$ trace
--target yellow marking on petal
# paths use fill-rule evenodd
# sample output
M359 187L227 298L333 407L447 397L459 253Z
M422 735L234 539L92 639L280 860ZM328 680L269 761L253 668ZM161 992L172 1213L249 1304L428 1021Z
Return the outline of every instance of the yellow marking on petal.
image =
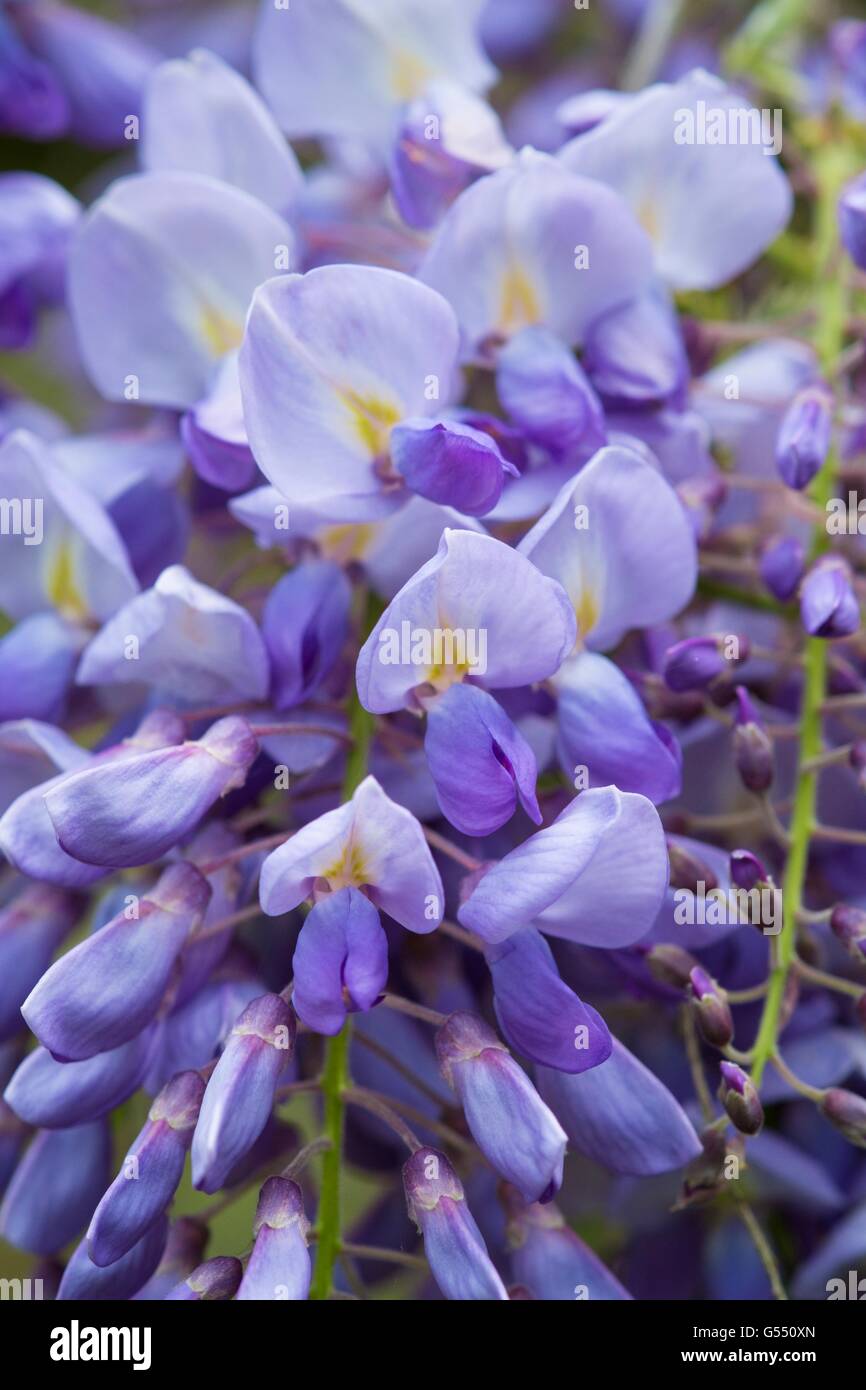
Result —
M362 396L350 389L345 389L341 393L351 413L353 424L364 447L374 459L387 455L390 432L402 417L401 411L391 402L374 396Z
M240 347L243 337L243 325L223 313L210 303L203 302L200 317L200 328L209 348L215 356L222 356Z
M369 882L369 875L360 847L350 838L338 859L328 867L323 869L318 876L326 879L333 891L345 887L359 887Z
M595 594L591 588L586 587L581 592L578 602L575 606L579 637L584 640L595 626L597 622L599 614L597 599Z
M87 605L75 583L75 570L72 544L69 539L62 539L56 548L50 560L46 580L47 595L55 609L63 615L73 619L81 619L87 617L88 612Z
M501 292L500 326L506 333L510 334L541 321L543 317L542 309L536 291L527 274L517 263L511 263L504 277Z
M397 49L392 55L392 64L391 83L393 95L400 101L409 101L421 94L429 79L430 69L418 56L406 50Z
M461 663L433 665L429 668L425 680L439 692L444 692L453 685L462 682L467 675L473 670L472 666L468 661Z
M320 551L324 558L343 564L353 560L363 560L377 533L376 524L350 524L329 526L317 533L316 538Z
M655 200L650 195L643 200L638 210L637 219L652 241L658 240L660 230Z

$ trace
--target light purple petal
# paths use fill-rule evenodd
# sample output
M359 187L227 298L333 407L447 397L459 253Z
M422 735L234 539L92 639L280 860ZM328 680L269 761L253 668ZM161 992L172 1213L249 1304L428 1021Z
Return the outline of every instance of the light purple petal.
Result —
M570 1142L582 1153L613 1172L645 1176L683 1167L701 1152L700 1140L684 1111L664 1085L616 1039L611 1057L599 1066L575 1076L545 1068L536 1068L536 1076L541 1094L564 1125Z
M199 174L155 173L119 179L89 211L77 234L70 259L70 305L87 370L100 392L110 400L136 399L144 403L187 408L208 394L219 359L240 345L248 306L256 287L277 272L281 256L291 257L293 242L289 227L272 210L248 194Z
M27 431L15 430L0 443L0 496L10 501L14 528L4 535L0 563L0 607L13 617L23 617L53 607L75 620L92 616L105 620L139 588L117 529L100 503L54 460L48 446Z
M398 108L421 93L432 77L447 77L472 90L485 90L497 75L481 50L476 29L484 0L438 0L435 15L424 0L304 0L284 9L266 5L260 11L253 58L256 80L283 130L291 136L339 136L385 142Z
M640 796L605 788L582 792L549 826L540 830L487 871L458 913L459 921L491 943L500 943L521 927L534 923L544 932L587 945L614 948L634 943L646 934L660 906L668 881L668 862L661 822L652 803Z
M267 651L256 624L244 608L217 591L199 583L181 564L164 569L153 588L137 596L110 620L84 651L76 679L79 685L141 683L151 686L160 694L193 703L233 703L266 698L270 675Z
M531 439L545 446L557 460L575 465L585 461L607 442L603 409L582 368L572 353L549 331L540 327L528 327L512 338L497 358L497 394L510 418Z
M657 804L680 794L682 755L677 741L661 726L652 723L634 686L611 660L586 650L564 664L555 680L558 699L558 743L560 764L571 780L579 767L587 768L590 786L616 785L621 791L637 792Z
M364 645L358 659L356 677L361 703L377 713L405 707L414 688L429 683L440 689L462 675L459 644L445 667L416 658L428 655L424 643L412 654L418 633L432 644L436 633L464 634L466 672L491 688L515 687L544 679L556 671L575 643L574 615L559 584L548 580L516 550L493 538L473 532L445 530L437 554L422 567L395 597Z
M501 827L513 815L519 800L528 816L539 825L542 820L536 797L537 764L532 749L496 700L477 686L457 684L428 706L425 752L441 810L457 829L471 836L484 836Z
M690 600L697 578L696 548L692 528L679 498L662 476L638 454L620 447L602 449L578 475L563 487L553 504L518 547L543 572L559 580L575 607L581 637L597 650L614 646L629 628L653 625L673 617ZM639 525L623 522L631 515Z
M334 520L363 521L386 515L398 502L396 476L384 487L391 428L405 418L437 414L450 397L458 347L457 324L450 306L437 293L398 272L370 266L329 266L270 281L255 295L239 363L245 418L252 450L263 473L292 503L330 506Z
M455 309L463 332L467 357L473 357L485 344L507 339L529 325L543 324L569 345L580 343L594 318L637 295L649 281L651 245L624 202L598 181L577 178L548 156L527 149L505 168L480 180L459 197L442 222L419 272L422 279L445 296Z
M613 1042L604 1021L594 1009L584 1003L561 979L550 948L542 935L532 927L519 930L499 945L488 948L486 957L493 981L495 1010L502 1031L515 1050L535 1062L567 1072L580 1072L598 1065L610 1056Z
M646 89L589 132L570 142L559 155L563 165L576 173L606 183L622 194L652 237L658 269L666 282L677 289L713 289L734 278L756 260L787 224L794 201L788 180L760 141L760 112L749 115L749 101L698 69L674 85L658 84ZM758 121L758 141L740 136L730 140L731 116L751 130ZM715 111L726 135L723 144L706 139Z
M195 49L186 60L174 59L153 70L146 89L142 122L142 164L149 171L172 171L204 174L244 190L284 214L299 195L303 180L299 164L266 106L243 77L207 49Z
M311 822L266 858L260 878L260 899L265 913L275 916L291 910L310 894L317 878L325 878L333 888L366 887L371 901L409 930L424 934L436 929L443 917L444 898L441 880L417 819L387 797L373 777L366 777L349 802Z
M443 420L409 419L395 426L389 439L392 464L410 489L431 501L450 506L469 515L482 516L493 509L501 497L506 471L516 473L503 457L493 437L457 421Z
M373 1006L386 985L388 972L388 944L375 907L358 890L349 888L332 893L319 900L305 920L298 938L293 959L294 987L292 1002L301 1020L316 1032L333 1035L344 1025L348 1006L365 1012ZM349 997L349 1004L344 997L344 989Z
M45 803L62 849L86 863L108 867L128 867L156 860L194 828L213 803L234 786L242 784L259 748L245 721L232 717L217 722L198 742L141 754L87 769L61 781L45 796Z

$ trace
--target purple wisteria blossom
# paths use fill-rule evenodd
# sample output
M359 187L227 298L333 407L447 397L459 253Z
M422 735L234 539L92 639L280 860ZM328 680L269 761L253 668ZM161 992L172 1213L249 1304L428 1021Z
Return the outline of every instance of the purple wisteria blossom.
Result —
M821 1310L791 1320L780 1305L866 1299L866 654L865 637L866 21L778 0L742 7L657 0L219 0L0 1L0 837L0 1298L77 1305L51 1329L51 1359L165 1363L158 1302L565 1301L609 1364L807 1359L785 1332L818 1328ZM172 1369L231 1376L234 1355L269 1365L274 1338L245 1336L239 1309L216 1335L174 1338ZM778 1303L779 1311L697 1314L668 1336L662 1303ZM630 1334L639 1303L653 1303L651 1338ZM731 1346L688 1352L718 1322ZM147 1304L96 1317L92 1302Z

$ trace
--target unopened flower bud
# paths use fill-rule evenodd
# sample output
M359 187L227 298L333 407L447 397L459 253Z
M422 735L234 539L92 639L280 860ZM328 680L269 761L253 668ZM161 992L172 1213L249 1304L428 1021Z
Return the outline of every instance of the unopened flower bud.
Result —
M723 1048L729 1045L733 1038L734 1032L733 1020L729 1004L720 992L717 985L705 971L699 967L695 967L690 973L690 981L693 997L693 1010L699 1030L706 1041L714 1047Z
M307 1235L310 1225L305 1215L302 1192L297 1183L276 1175L266 1181L260 1192L254 1225L255 1244L237 1294L238 1301L306 1301L312 1277Z
M249 1150L262 1132L271 1114L275 1090L281 1075L292 1056L297 1026L293 1012L280 995L265 995L252 1001L237 1020L208 1083L192 1145L192 1170L194 1186L208 1193L217 1191L237 1164Z
M752 1136L758 1134L763 1125L764 1111L757 1090L750 1078L738 1065L724 1060L720 1065L722 1080L719 1091L719 1097L729 1118L741 1133Z
M676 692L704 689L708 686L729 667L730 661L725 649L726 639L718 636L705 636L686 639L670 647L665 654L663 666L664 679L669 688ZM739 638L736 643L740 660L745 659L748 652L748 644L745 638Z
M830 919L830 926L833 933L855 959L862 963L864 959L864 948L866 948L866 911L847 904L837 904L833 909Z
M409 1214L423 1235L425 1251L433 1275L445 1299L461 1301L508 1301L506 1289L491 1260L481 1233L466 1204L463 1186L445 1154L431 1148L422 1148L415 1152L403 1167L403 1181Z
M843 189L838 206L840 236L845 247L855 264L861 269L866 269L866 174L860 174Z
M759 723L757 713L746 689L739 685L736 690L737 710L733 738L735 763L743 783L751 792L762 793L768 790L773 780L773 747L771 739Z
M733 851L730 856L730 872L733 885L737 888L748 891L762 884L769 883L770 879L766 869L761 860L750 851L738 849Z
M243 1266L236 1257L218 1256L206 1261L198 1266L189 1276L166 1295L166 1301L227 1301L233 1299L239 1287L243 1273Z
M832 430L833 399L828 389L821 384L808 387L796 396L783 418L776 443L776 461L779 474L788 487L798 490L805 489L822 466L829 452Z
M105 1192L92 1217L87 1235L88 1252L93 1263L102 1267L109 1266L132 1249L162 1212L169 1206L181 1177L205 1090L205 1083L198 1071L188 1071L176 1074L161 1090L152 1104L147 1121L125 1158L118 1175Z
M685 990L689 988L692 971L698 968L698 962L691 954L682 948L672 944L660 944L652 947L646 956L646 963L651 974L658 982L677 990Z
M684 1175L683 1186L677 1204L679 1208L713 1201L725 1187L730 1175L726 1170L726 1165L733 1159L739 1165L744 1159L742 1141L737 1137L729 1137L717 1127L708 1127L700 1136L703 1151L687 1166Z
M813 636L828 639L835 639L851 635L858 630L860 623L859 606L854 592L851 571L846 561L839 556L823 556L811 568L802 583L800 595L801 620L806 631Z
M852 744L848 758L849 767L856 773L861 789L866 790L866 740L860 739Z
M718 886L718 879L708 865L682 843L670 838L666 841L669 860L669 881L671 889L681 889L697 893L702 884L705 894Z
M866 1099L856 1093L839 1088L831 1088L825 1094L820 1107L825 1116L844 1136L851 1143L862 1148L866 1148Z
M465 1011L451 1015L436 1034L436 1052L442 1074L459 1095L470 1131L482 1152L497 1172L514 1184L527 1201L550 1201L561 1184L567 1136L556 1118L538 1094L524 1070L515 1062L507 1048L483 1020Z
M773 596L783 603L792 598L801 580L805 567L805 552L802 543L795 537L777 537L768 542L762 552L759 562L759 570L762 581Z

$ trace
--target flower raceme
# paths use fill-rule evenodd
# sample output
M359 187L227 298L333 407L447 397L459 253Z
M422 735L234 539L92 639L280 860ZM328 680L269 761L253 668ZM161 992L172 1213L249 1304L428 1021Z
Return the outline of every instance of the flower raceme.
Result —
M260 0L241 25L224 7L135 5L122 25L80 14L60 0L0 4L0 129L40 143L38 169L66 171L71 193L43 173L0 174L0 598L0 1227L62 1300L300 1301L372 1296L479 1301L812 1296L863 1252L863 1190L844 1147L864 1144L863 706L866 669L859 631L864 562L856 544L856 474L866 438L859 343L866 220L859 125L866 110L866 24L803 25L789 5L782 26L694 26L686 11L661 45L624 0L579 21L557 0ZM785 111L759 110L692 61L717 40L753 100L770 100L784 74ZM627 79L596 56L633 44ZM724 1201L747 1163L749 1207Z

